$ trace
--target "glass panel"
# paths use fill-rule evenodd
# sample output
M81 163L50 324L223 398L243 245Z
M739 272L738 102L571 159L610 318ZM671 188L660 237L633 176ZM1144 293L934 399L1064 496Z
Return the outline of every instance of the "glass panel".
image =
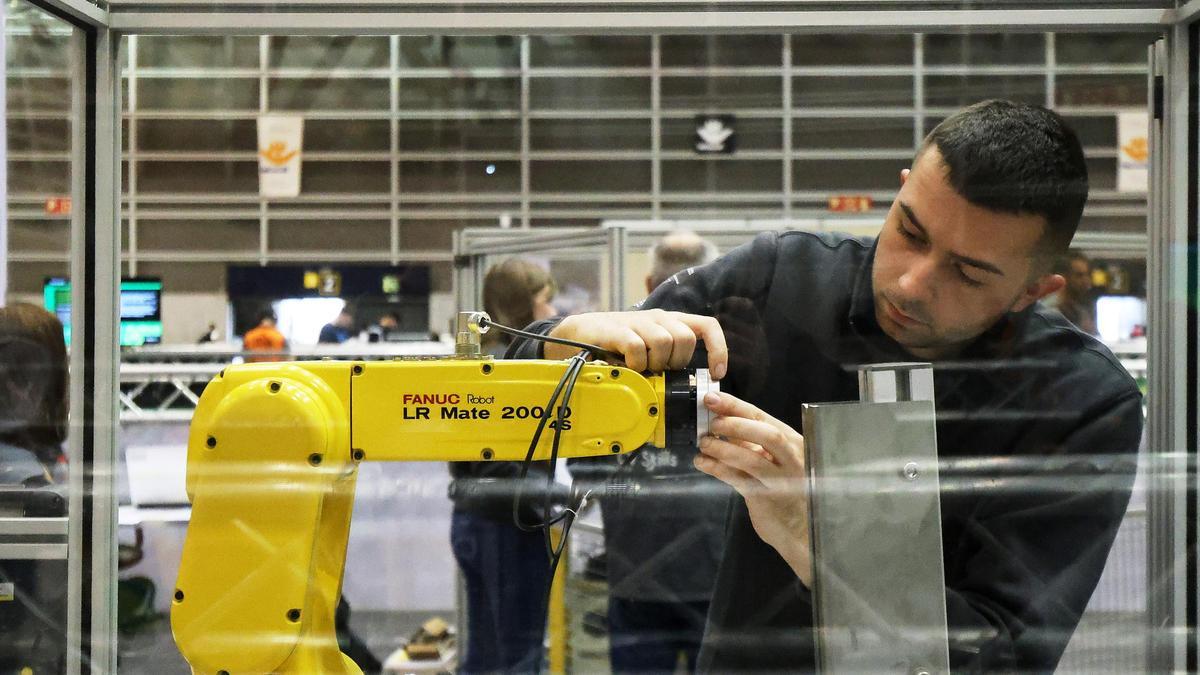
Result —
M59 76L40 77L29 75L20 77L8 77L7 87L10 106L29 111L40 111L68 113L70 104L70 78Z
M68 346L71 332L84 324L84 311L74 311L70 290L70 250L72 211L82 208L71 181L82 168L75 161L72 135L78 122L73 117L72 45L83 45L82 36L73 42L71 26L29 3L12 2L3 7L5 50L3 183L0 190L5 209L0 215L0 384L0 630L0 670L16 672L66 672L68 662L78 663L78 654L68 649L67 519L71 493L69 478L90 472L77 455L71 455L68 422L70 387Z
M814 671L811 636L834 640L859 656L878 643L894 663L912 645L948 638L953 666L905 662L902 672L1023 669L1068 672L1144 670L1148 528L1144 496L1131 490L1140 385L1145 391L1144 243L1146 204L1137 186L1122 194L1120 150L1138 144L1119 131L1119 115L1143 110L1145 95L1137 35L1074 36L1027 31L922 35L889 35L849 29L832 35L373 36L169 39L139 36L125 171L133 172L122 231L127 273L162 278L163 347L131 348L122 391L145 415L126 405L122 429L122 540L130 561L142 527L141 559L122 571L123 591L143 591L121 661L130 672L187 672L164 617L194 605L202 590L174 598L185 538L205 527L196 510L153 522L146 512L179 501L194 396L220 396L239 377L260 377L261 402L234 425L249 437L192 448L200 459L266 451L300 425L271 425L262 411L299 398L273 397L269 382L324 391L292 367L328 374L332 411L354 406L356 447L316 460L288 439L288 476L306 480L364 450L355 499L329 508L354 515L351 531L322 530L323 564L346 562L317 576L331 605L338 594L351 606L349 654L366 671L400 672L424 648L438 671L672 672L693 667L710 618L729 632L708 667L711 672ZM591 484L593 506L555 511L578 516L550 622L543 615L549 570L541 532L525 537L512 523L512 487L485 471L513 472L528 446L438 404L426 412L470 441L465 455L443 437L417 439L404 396L489 397L508 377L501 357L459 389L432 364L394 356L452 354L455 310L489 308L478 288L489 269L511 256L533 263L507 285L524 310L509 322L524 328L535 306L553 313L622 309L680 269L694 268L652 295L651 305L717 315L732 364L720 384L813 442L779 449L777 458L854 446L856 451L804 458L814 473L781 479L786 499L809 494L817 529L875 510L844 531L875 535L869 557L836 531L809 569L788 564L797 537L763 541L734 489L694 471L691 439L611 460L572 460L563 472ZM974 186L972 209L930 155L913 161L915 137L964 106L996 96L1061 107L1085 146L1092 193L1074 241L1092 259L1041 268L1049 294L1057 273L1079 283L1017 311L1044 227L1009 188L1029 175ZM41 67L33 34L11 43L30 86L10 97L9 155L11 289L40 294L43 278L66 270L49 252L66 233L63 218L45 215L46 198L69 183L63 118L64 77ZM857 625L812 627L814 587L826 622L840 615L819 583L848 561L874 585L865 606L881 617L901 617L912 587L894 579L921 579L922 609L949 607L948 625L852 618ZM241 506L239 525L211 524L220 561L192 560L189 574L221 573L235 563L231 541L253 548L281 531L252 519L292 498L266 464L226 494L264 502L262 510ZM266 198L259 181L274 171L254 160L260 107L305 118L298 195ZM857 364L933 361L933 418L906 409L857 410L859 394L882 385L857 378ZM586 442L606 453L613 425L643 419L681 414L656 393L670 388L655 380L635 411L596 410L581 378L564 435L598 424ZM1045 158L1004 131L963 158L1036 172ZM695 147L697 112L732 115L736 151L701 157ZM488 613L478 598L498 585L477 562L509 565L503 583L526 601ZM311 638L317 606L271 606L273 627L290 620ZM956 260L917 265L946 239L1004 275ZM357 388L384 367L414 369L386 385L375 405ZM913 523L941 515L920 531L942 535L945 551L911 550ZM650 665L621 645L662 646L669 631L669 663ZM528 666L468 662L520 643ZM228 656L273 642L212 629L203 638L236 640ZM553 386L566 368L551 347L550 374L521 382L526 391ZM890 208L898 194L923 225L906 236ZM804 405L833 403L840 423L804 421ZM486 615L533 628L514 638L480 625ZM615 381L606 365L599 380L618 390L644 376L634 362ZM708 268L703 264L769 230L802 230L764 239ZM622 222L626 248L619 268L603 243ZM660 241L673 227L696 229L713 247L687 239ZM523 554L506 560L491 535L522 541ZM680 247L666 272L649 249ZM455 236L485 243L469 257L455 250ZM306 550L304 524L278 544ZM434 616L460 629L455 649L439 630ZM273 586L254 598L264 607L287 595ZM680 618L669 628L646 604ZM894 394L912 396L921 384L907 381ZM781 70L786 39L795 72ZM294 576L262 573L284 587ZM650 73L656 43L662 73Z

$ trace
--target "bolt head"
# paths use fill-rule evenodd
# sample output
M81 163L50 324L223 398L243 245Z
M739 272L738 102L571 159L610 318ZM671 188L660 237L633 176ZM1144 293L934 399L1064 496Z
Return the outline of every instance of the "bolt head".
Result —
M902 470L902 474L904 478L911 481L917 479L920 472L918 464L914 462L910 462L905 464Z

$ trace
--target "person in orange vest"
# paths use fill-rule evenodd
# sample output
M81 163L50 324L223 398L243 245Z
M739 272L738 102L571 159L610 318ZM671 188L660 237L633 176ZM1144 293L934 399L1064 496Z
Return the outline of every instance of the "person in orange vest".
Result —
M258 326L246 332L243 338L243 350L247 352L269 352L270 356L246 356L246 362L264 362L285 360L282 354L288 350L287 340L276 327L277 317L273 310L267 309L260 313Z

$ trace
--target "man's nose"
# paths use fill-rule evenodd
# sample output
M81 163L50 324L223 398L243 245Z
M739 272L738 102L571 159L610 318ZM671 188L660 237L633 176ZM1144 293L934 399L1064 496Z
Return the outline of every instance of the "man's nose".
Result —
M906 297L915 300L925 300L932 292L934 287L933 276L936 270L936 261L926 257L920 257L909 266L899 280L900 290L905 293Z

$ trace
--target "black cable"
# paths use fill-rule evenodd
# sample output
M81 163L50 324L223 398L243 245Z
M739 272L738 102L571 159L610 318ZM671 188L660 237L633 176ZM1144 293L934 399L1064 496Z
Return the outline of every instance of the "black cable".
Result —
M502 325L486 317L479 317L479 327L493 329L512 336L575 347L589 353L595 358L613 362L622 361L623 357L619 354L591 344L529 332Z
M544 513L542 522L530 525L521 521L519 508L525 482L543 431L550 418L548 412L553 410L567 382L571 380L571 389L584 364L582 354L578 354L570 360L568 368L560 379L540 419L521 467L513 502L513 520L518 529L527 532L534 532L548 527L560 521L562 516L551 519ZM553 475L551 466L548 485L552 485ZM562 425L560 421L557 425L556 438L560 432Z
M615 362L623 359L620 355L590 344L533 333L504 326L482 316L478 321L481 327L495 329L512 336L575 347L582 350L571 358L567 368L557 384L540 418L521 466L512 506L513 521L517 528L526 532L542 531L549 563L549 575L543 603L548 615L555 576L568 542L570 531L579 511L590 494L586 491L576 499L570 500L560 515L551 517L555 465L557 461L569 403L575 385L585 363L585 354ZM541 522L533 524L521 522L520 506L527 477L551 411L555 411L555 422L543 505ZM563 523L559 545L554 546L551 536L551 526Z

